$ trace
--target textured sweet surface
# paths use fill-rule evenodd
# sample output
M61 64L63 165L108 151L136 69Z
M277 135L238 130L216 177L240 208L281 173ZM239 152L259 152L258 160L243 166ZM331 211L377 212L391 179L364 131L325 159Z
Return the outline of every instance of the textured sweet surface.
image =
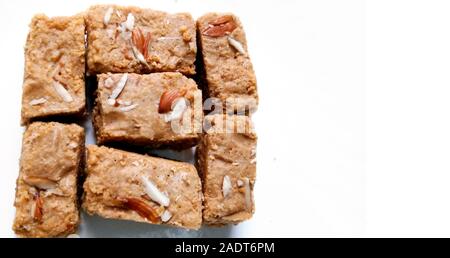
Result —
M204 202L203 218L205 223L213 225L235 224L250 218L254 212L253 189L256 173L256 144L257 138L252 129L251 122L247 116L233 116L215 115L205 117L205 121L211 126L207 132L203 135L197 150L198 159L197 165L201 174L203 184Z
M111 5L92 6L87 13L86 22L88 37L87 61L88 69L91 74L111 72L131 72L140 73L177 71L187 75L195 75L195 68L194 64L197 50L195 24L189 13L170 14L149 9L142 9L134 7L122 7ZM140 29L143 37L149 39L141 41L137 39L137 49L148 49L148 53L141 53L144 57L146 64L139 60L138 54L133 48L133 31L137 35Z
M87 161L86 168L87 178L84 184L83 208L90 214L96 214L106 218L130 220L155 224L165 224L184 228L197 229L201 226L202 220L202 196L200 179L194 166L190 164L146 156L110 148L91 145L87 147ZM121 201L129 198L137 199L148 209L155 211L157 217L155 221L144 218L138 209L131 209L124 207ZM168 205L161 205L149 195L142 178L144 178L153 184L162 194L168 198Z
M70 17L61 17L49 18L44 15L37 15L32 19L25 49L25 67L22 100L22 124L25 124L35 119L50 116L60 116L75 115L80 116L84 114L85 106L85 86L84 82L85 64L85 31L84 20L81 15Z
M246 109L255 110L258 102L256 79L250 59L247 50L247 44L243 28L238 18L231 14L208 13L198 19L197 24L200 43L199 47L202 53L204 69L207 84L206 91L209 97L219 98L225 106L227 98L233 109L241 110ZM218 34L211 34L215 36L210 36L207 29L212 27L215 22L219 21L224 17L231 17L230 22L237 26L231 32L227 32L221 36L216 36ZM245 51L242 53L238 50ZM236 48L237 45L241 47Z
M104 74L98 75L98 86L96 104L94 112L94 124L96 131L97 143L102 144L106 142L121 142L158 147L164 146L181 147L188 147L197 143L202 119L201 92L194 81L178 73L155 73L147 75L127 74ZM169 113L158 113L162 94L170 90L177 90L186 92L184 96L189 102L187 108L179 120L167 121ZM118 87L123 78L127 79L118 97L111 104L111 97ZM181 127L176 126L176 121L182 121Z
M19 176L17 180L16 197L15 201L16 213L13 228L17 235L27 237L50 237L67 235L76 231L79 221L79 217L77 197L77 179L84 147L84 129L74 124L67 125L53 122L48 123L36 122L29 125L23 136L23 142ZM36 209L40 209L41 216L36 216ZM36 205L37 201L41 203Z

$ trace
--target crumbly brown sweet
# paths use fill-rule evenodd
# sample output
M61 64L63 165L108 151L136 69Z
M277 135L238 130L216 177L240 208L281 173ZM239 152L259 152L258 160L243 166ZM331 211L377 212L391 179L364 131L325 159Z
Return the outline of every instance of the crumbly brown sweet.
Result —
M98 144L123 142L138 145L144 145L154 147L165 147L169 146L177 148L189 147L195 145L198 140L198 133L201 129L202 115L202 103L201 92L194 81L185 77L180 73L154 73L149 75L127 74L104 74L98 75L98 87L93 119Z
M105 147L90 145L87 149L87 155L86 170L87 176L84 186L83 209L90 214L96 214L105 218L130 220L155 224L166 224L172 226L194 229L200 228L202 221L202 201L201 183L196 170L191 164L146 156Z
M71 17L61 17L49 18L44 15L37 15L32 19L25 49L25 67L22 100L22 106L21 123L25 124L37 119L52 116L83 116L85 109L85 85L84 81L85 65L85 29L83 16L79 15Z
M88 39L87 57L88 71L92 74L112 72L122 73L127 72L139 73L160 72L180 72L187 75L195 74L195 61L197 49L196 44L196 32L195 23L189 13L170 14L149 9L143 9L135 7L122 7L114 5L99 5L91 7L87 12L86 20Z
M77 196L77 179L82 157L84 150L84 129L74 124L67 125L53 122L48 123L34 122L26 129L23 138L22 151L19 176L17 182L15 203L16 213L13 228L17 235L23 237L49 237L64 236L75 232L79 223L79 216Z
M206 224L218 226L228 224L236 224L247 219L251 218L254 211L253 188L255 182L256 170L256 146L257 136L253 131L251 122L249 118L245 116L214 115L205 117L205 122L209 128L206 133L202 136L197 152L197 165L202 178L204 199L203 219Z
M247 44L245 34L241 23L236 15L230 14L209 13L204 15L197 20L197 24L199 39L199 46L203 59L203 64L204 76L206 80L205 90L208 97L217 98L221 101L224 109L242 111L255 111L258 103L258 99L256 79L250 59L247 50Z

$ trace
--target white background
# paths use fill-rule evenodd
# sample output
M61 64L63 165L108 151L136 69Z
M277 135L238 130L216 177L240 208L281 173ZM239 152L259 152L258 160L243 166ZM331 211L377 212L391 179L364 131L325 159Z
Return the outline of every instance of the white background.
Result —
M450 209L448 200L450 195L450 100L450 1L358 1L354 0L284 1L207 1L203 0L153 1L2 1L0 21L3 32L0 42L3 99L0 103L2 112L0 156L2 166L0 184L0 237L14 236L11 227L14 215L13 201L20 154L22 129L19 125L23 63L23 48L31 15L40 12L50 15L69 15L82 11L95 2L122 3L172 12L187 11L198 17L207 11L230 11L239 15L246 29L250 52L258 80L260 99L260 107L254 119L259 137L258 145L257 182L255 191L256 213L253 219L237 226L220 229L203 228L200 232L178 230L129 222L105 220L84 215L79 235L84 236L148 236L317 237L384 236L450 236Z

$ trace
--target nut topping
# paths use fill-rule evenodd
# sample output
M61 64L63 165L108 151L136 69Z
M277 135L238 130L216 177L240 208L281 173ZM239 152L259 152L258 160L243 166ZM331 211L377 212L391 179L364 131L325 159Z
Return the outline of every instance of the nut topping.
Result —
M129 198L124 198L119 200L124 207L128 209L132 210L136 212L142 217L154 223L156 223L159 221L157 213L152 207L143 200L139 198L131 197L127 197Z
M147 59L148 55L148 46L150 42L151 38L151 36L150 32L147 32L144 37L144 34L140 28L135 28L132 32L132 42L137 49L143 56L145 60Z
M186 94L186 90L167 90L169 91L165 91L161 96L158 111L160 113L167 113L171 111L172 109L172 105L176 99L177 99L184 96Z
M43 205L43 200L41 199L39 191L36 191L33 197L34 203L32 204L31 213L33 219L39 222L42 221L43 213L42 209Z
M220 17L213 21L209 23L209 26L202 31L202 34L206 36L215 37L220 37L229 34L237 28L237 26L232 16L230 15L226 15Z

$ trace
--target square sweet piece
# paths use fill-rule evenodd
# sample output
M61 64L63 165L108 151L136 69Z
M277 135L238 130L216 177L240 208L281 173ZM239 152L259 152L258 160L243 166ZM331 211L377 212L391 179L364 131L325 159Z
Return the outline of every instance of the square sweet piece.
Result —
M152 157L110 148L91 145L87 147L86 171L87 177L84 185L83 208L89 214L95 214L107 218L129 220L154 224L162 224L191 229L199 229L202 222L202 196L200 179L194 166L190 164Z
M15 202L16 212L13 229L18 236L25 237L51 237L64 236L76 232L79 222L79 214L77 192L77 181L84 151L84 129L74 123L69 125L52 122L48 123L34 122L28 126L23 137L22 153L20 163L20 170L17 182Z
M202 178L204 199L203 219L206 224L218 226L228 224L236 224L247 219L251 218L254 212L253 189L256 173L256 149L257 137L253 130L250 119L246 116L213 115L205 117L205 123L209 128L203 136L198 147L197 154L197 165Z
M125 143L157 148L162 147L187 148L197 144L202 124L202 103L201 92L194 81L176 72L156 73L144 75L132 74L104 74L98 75L98 85L96 102L94 110L93 120L98 144L111 143Z
M83 16L79 15L71 17L61 17L49 18L44 15L36 15L32 20L30 27L30 31L27 38L25 50L25 65L22 102L21 123L24 125L32 121L42 118L58 116L83 116L85 111L85 83L84 79L85 73L85 28Z
M230 111L249 112L253 112L257 109L258 99L256 79L252 64L248 55L246 37L241 23L238 18L232 14L228 14L208 13L198 19L197 23L199 39L199 46L203 60L202 75L206 81L205 90L207 97L212 98L217 98L221 101L223 108Z
M123 7L112 5L99 5L92 7L88 10L86 18L88 47L87 52L87 58L88 70L90 74L105 73L109 72L120 73L180 72L186 75L195 75L195 63L197 49L196 44L196 33L195 22L189 13L170 14L149 9L142 9L135 7Z

